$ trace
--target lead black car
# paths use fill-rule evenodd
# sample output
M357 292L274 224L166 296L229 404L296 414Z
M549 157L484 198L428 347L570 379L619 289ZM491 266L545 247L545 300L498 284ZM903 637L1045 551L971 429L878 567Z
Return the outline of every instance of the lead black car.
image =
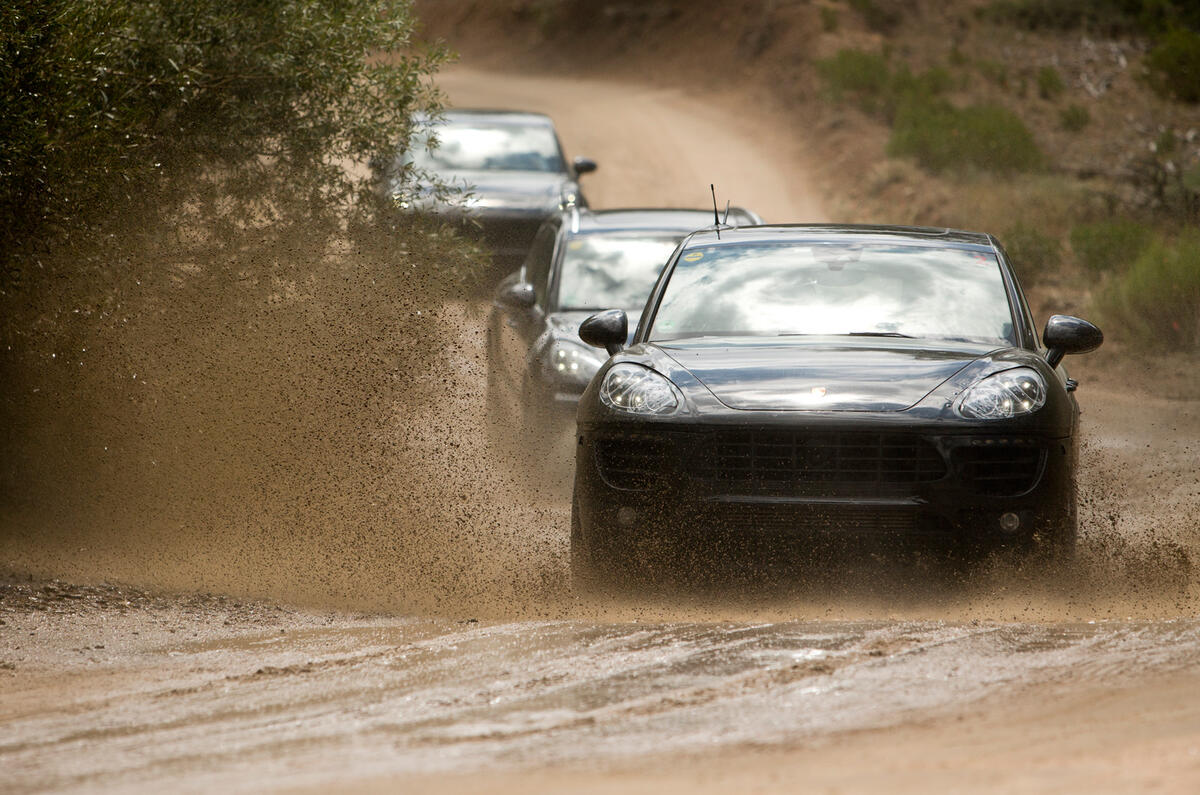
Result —
M1026 301L1000 244L988 234L914 228L836 226L767 226L696 233L685 240L661 273L628 348L625 313L614 310L590 317L579 329L583 340L613 353L580 400L571 541L572 569L577 581L627 574L645 551L714 550L729 539L891 538L977 553L1002 546L1057 555L1072 550L1076 531L1075 479L1078 408L1061 357L1094 349L1103 341L1099 329L1080 319L1054 315L1040 341Z

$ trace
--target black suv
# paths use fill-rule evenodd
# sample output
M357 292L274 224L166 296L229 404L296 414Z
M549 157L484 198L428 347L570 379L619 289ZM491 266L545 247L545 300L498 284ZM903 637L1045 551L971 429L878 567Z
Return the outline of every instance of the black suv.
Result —
M378 183L382 192L401 212L429 212L479 228L493 251L497 278L522 262L537 229L547 218L571 207L587 207L577 177L595 170L596 162L583 157L567 162L551 119L543 114L513 111L451 110L435 123L425 122L406 155L380 174ZM444 197L432 183L413 189L405 186L403 177L414 170L456 191Z
M633 319L638 317L663 266L671 257L681 239L697 229L714 226L714 211L679 209L619 209L596 211L574 208L551 217L539 229L522 267L503 280L496 292L488 327L488 404L493 426L524 429L526 433L556 432L572 426L578 399L608 355L584 344L578 337L579 322L600 309L623 307ZM731 226L761 224L759 215L735 206L721 220Z

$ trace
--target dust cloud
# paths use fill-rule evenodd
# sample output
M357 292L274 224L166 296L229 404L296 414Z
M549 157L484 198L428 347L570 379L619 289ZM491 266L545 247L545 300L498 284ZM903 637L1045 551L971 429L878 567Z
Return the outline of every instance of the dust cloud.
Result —
M948 619L1062 620L1193 614L1199 605L1196 569L1200 488L1196 485L1197 403L1112 391L1102 367L1089 374L1078 396L1084 408L1080 547L1072 565L1046 575L1002 559L986 561L964 576L946 577L933 566L865 555L852 562L781 558L715 579L694 571L705 587L595 601L574 595L566 578L569 457L533 476L524 465L529 451L502 454L486 440L486 304L436 266L447 253L437 242L368 238L318 247L303 239L242 240L236 253L197 259L170 237L105 249L105 292L65 283L28 310L27 329L2 355L5 379L0 551L9 573L191 592L208 591L309 605L449 616L697 619L910 616ZM742 131L776 129L770 120L742 113L737 124L687 125L690 114L719 114L710 104L698 111L682 96L592 80L585 95L592 125L565 125L570 140L605 163L604 141L658 141L654 130L671 129L687 159L623 153L622 162L657 162L659 171L633 180L627 167L584 187L609 199L653 181L661 204L694 204L682 192L715 147L726 164L742 161L728 153L754 149ZM538 103L549 112L580 107L575 83L462 71L445 77L453 97L466 104ZM788 170L775 163L761 170L771 211L813 214L817 199L779 180ZM745 205L758 210L756 186L728 179L729 189Z
M475 306L454 298L461 286L444 282L428 263L445 254L434 247L397 254L382 245L332 247L315 256L298 248L248 247L236 264L183 260L168 246L151 245L126 257L107 294L96 299L93 288L64 284L44 306L31 307L33 331L5 352L10 386L4 401L7 425L0 549L11 572L86 582L115 581L177 591L207 590L310 604L396 610L447 610L482 601L527 602L546 589L550 519L495 472L477 438L482 383Z

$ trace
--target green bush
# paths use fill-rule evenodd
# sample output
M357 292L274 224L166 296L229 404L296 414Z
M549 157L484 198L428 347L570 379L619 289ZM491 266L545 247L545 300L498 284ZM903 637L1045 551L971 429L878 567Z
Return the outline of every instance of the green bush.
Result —
M885 56L851 49L843 49L832 58L818 61L816 65L819 73L824 80L832 97L839 102L850 97L866 112L880 116L889 122L893 120L899 106L904 102L929 100L951 89L955 83L954 75L945 67L935 67L915 75L906 65L902 65L892 72Z
M839 101L850 95L861 103L873 103L884 93L890 80L890 71L885 58L878 54L850 49L843 49L831 58L818 61L816 65L819 74L823 79L834 99Z
M1183 350L1192 351L1200 349L1200 232L1190 231L1176 241L1155 240L1149 244L1123 276L1112 283L1100 300L1100 308L1107 322L1136 344L1151 350Z
M839 25L839 15L836 9L825 6L820 8L820 15L823 31L827 33L837 32Z
M1007 253L1020 279L1027 284L1037 281L1044 273L1056 270L1061 261L1061 247L1058 241L1034 226L1023 223L1017 223L1004 234L1003 243Z
M1077 260L1088 269L1096 273L1117 270L1130 265L1151 241L1151 230L1143 224L1128 219L1112 219L1074 226L1069 238Z
M254 198L229 211L242 218L259 214L264 203L313 197L313 212L337 207L361 186L342 163L359 162L406 145L413 112L435 110L438 103L427 76L447 56L440 48L428 52L411 45L415 24L409 0L260 0L248 5L217 0L9 0L0 11L0 205L0 259L23 240L42 239L41 228L95 221L96 208L109 207L115 212L156 188L168 199L183 195L165 185L165 179L198 175L223 182L224 199Z
M975 62L975 68L984 79L994 84L1003 88L1008 88L1009 80L1007 65L1000 61L988 59L980 59Z
M943 100L906 101L898 109L888 149L890 155L914 157L925 169L938 172L972 169L1003 174L1037 170L1043 164L1043 157L1027 127L1014 113L1000 106L987 104L958 108Z
M1190 103L1200 102L1200 33L1180 28L1168 32L1161 41L1146 57L1147 79L1152 88L1162 96Z
M978 12L985 19L1030 30L1049 30L1064 31L1082 29L1097 35L1112 37L1139 34L1155 35L1174 26L1200 28L1200 5L1191 0L994 0Z
M1091 119L1090 113L1086 107L1076 104L1072 104L1064 108L1060 113L1060 123L1063 129L1072 132L1078 132L1082 130L1089 124Z
M914 74L906 67L899 68L891 80L891 88L894 93L901 94L917 93L927 96L935 96L946 92L955 87L956 80L952 72L944 67L936 66L920 74Z
M1065 89L1065 85L1058 70L1052 66L1044 66L1038 72L1036 78L1039 96L1043 99L1050 100L1057 98Z

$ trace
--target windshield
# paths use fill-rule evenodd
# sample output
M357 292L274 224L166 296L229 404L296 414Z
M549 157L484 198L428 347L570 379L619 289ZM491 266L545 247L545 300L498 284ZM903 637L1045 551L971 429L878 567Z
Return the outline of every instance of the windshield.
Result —
M847 335L896 336L1015 344L1013 321L999 265L994 253L956 248L879 244L808 243L721 245L694 248L682 254L661 299L648 339L661 341L698 336L784 335Z
M554 132L549 126L509 124L492 122L452 122L436 127L431 133L436 135L437 145L432 149L427 148L424 141L420 141L411 148L412 162L419 168L430 171L508 171L565 172L565 165Z
M594 310L617 308L640 313L656 280L678 243L679 236L599 235L584 235L568 241L562 260L558 305L563 310Z

